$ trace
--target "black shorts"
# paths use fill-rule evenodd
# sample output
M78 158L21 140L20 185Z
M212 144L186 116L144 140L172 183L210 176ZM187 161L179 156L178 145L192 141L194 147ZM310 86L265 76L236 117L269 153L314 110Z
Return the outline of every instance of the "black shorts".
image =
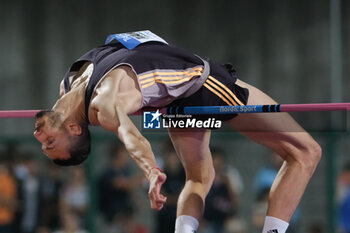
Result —
M235 70L232 69L232 66L228 65L220 65L210 61L210 75L206 80L201 88L196 92L190 96L186 98L176 100L167 106L174 107L199 106L235 106L246 105L247 103L249 93L248 89L240 87L236 83L237 78ZM198 119L204 119L213 118L224 121L231 119L237 116L237 114L214 114L212 115L194 115L192 116Z

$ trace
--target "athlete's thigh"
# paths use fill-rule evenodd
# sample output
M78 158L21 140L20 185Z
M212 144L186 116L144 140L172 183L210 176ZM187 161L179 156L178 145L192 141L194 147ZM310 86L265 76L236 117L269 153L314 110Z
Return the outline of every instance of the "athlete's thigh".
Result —
M287 113L248 113L246 114L242 114L228 121L228 124L236 130L255 141L272 149L282 156L287 155L291 149L302 149L307 146L309 142L313 141L312 137L307 132ZM237 80L237 84L243 87L248 88L249 92L248 105L276 104L276 101L258 89L240 80Z
M209 147L210 135L210 131L203 129L169 129L169 133L173 144L178 155L186 171L187 179L188 177L201 179L208 173L208 169L212 168L212 160L210 151Z

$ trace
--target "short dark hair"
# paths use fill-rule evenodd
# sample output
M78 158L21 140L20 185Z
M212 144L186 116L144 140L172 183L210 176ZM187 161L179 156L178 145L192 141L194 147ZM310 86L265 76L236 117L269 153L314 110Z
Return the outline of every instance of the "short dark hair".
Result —
M81 163L87 159L89 154L90 154L91 148L91 135L87 125L84 124L79 126L83 129L81 135L75 136L71 136L70 139L69 147L68 151L70 154L70 158L68 159L54 159L53 162L58 165L63 166L73 166L81 164Z
M42 110L38 112L37 112L35 116L35 120L37 120L45 116L49 116L50 122L51 124L56 126L61 124L60 118L60 114L56 112L55 112L52 110Z
M44 110L42 110L36 113L35 118L35 119L39 119L48 114L54 112L52 110L46 109Z
M42 110L36 113L35 115L35 119L41 118L48 113L52 112L52 110L47 109L43 109L45 110Z

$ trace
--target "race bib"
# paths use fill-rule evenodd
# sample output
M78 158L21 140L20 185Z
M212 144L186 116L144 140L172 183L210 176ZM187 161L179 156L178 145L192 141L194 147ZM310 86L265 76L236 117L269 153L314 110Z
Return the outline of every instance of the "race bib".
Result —
M168 44L165 40L148 30L144 30L144 31L131 32L118 34L112 34L108 36L105 42L105 44L109 44L111 41L116 40L123 44L124 46L130 50L143 43L151 41L154 41L163 43Z

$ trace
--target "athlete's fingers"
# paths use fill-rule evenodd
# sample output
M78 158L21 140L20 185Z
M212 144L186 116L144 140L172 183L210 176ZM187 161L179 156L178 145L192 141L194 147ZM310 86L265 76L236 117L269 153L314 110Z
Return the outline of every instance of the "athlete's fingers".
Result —
M151 192L150 194L151 208L155 210L159 210L162 209L167 199L166 197L161 194L157 194L156 192Z
M166 176L163 172L153 179L151 179L151 181L149 193L149 197L151 204L151 208L155 210L159 210L162 209L165 203L167 198L164 195L160 194L161 187L165 181L166 180ZM153 185L152 182L154 180L155 183Z
M153 204L153 205L151 204L152 209L157 210L161 210L166 202L167 198L165 196L161 195L158 196L158 197Z
M153 204L152 208L156 210L160 210L164 205L164 204L166 201L166 197L161 194L160 193L161 187L165 181L166 179L166 178L165 174L160 174L157 178L154 189L153 189L151 193L152 197L151 200L153 200Z

